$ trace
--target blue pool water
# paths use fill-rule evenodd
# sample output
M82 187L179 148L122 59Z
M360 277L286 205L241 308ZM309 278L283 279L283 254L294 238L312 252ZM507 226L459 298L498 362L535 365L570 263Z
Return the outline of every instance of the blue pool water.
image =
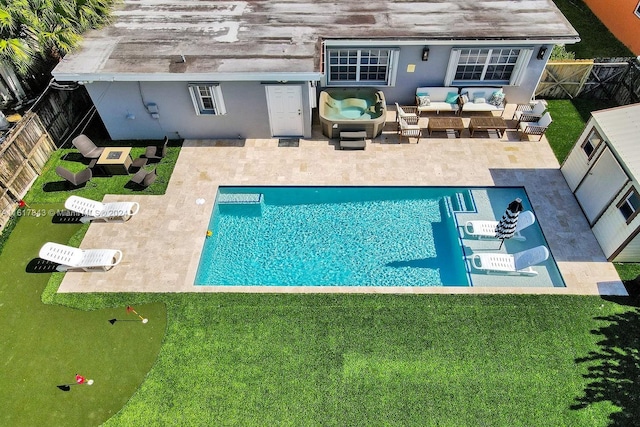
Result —
M459 235L448 199L469 200L468 190L452 188L398 187L220 187L209 228L212 234L205 242L196 279L196 285L328 286L470 286ZM241 203L221 204L221 199L237 193L248 195L262 195L259 203ZM253 196L238 196L238 201L249 201Z

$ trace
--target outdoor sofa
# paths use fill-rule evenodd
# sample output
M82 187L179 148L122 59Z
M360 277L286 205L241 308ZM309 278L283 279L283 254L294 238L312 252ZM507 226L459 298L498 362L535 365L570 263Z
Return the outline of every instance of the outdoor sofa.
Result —
M490 87L469 87L460 89L460 93L459 104L460 102L462 112L489 112L498 111L502 113L504 110L507 102L502 88Z
M423 112L453 112L457 113L459 111L458 96L458 89L454 87L418 87L416 90L416 102L418 113L419 115Z

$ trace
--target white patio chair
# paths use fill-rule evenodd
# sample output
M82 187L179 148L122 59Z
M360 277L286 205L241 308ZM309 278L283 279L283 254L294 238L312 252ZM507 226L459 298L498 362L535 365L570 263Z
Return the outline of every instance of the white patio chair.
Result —
M399 127L398 132L401 137L407 137L405 138L413 137L417 138L418 144L421 137L422 128L417 124L408 124L404 117L399 117Z
M417 107L412 106L412 107L402 107L396 102L396 121L399 125L401 117L409 124L413 125L417 125L419 117L416 113ZM415 111L412 113L404 110L410 108Z
M39 251L39 257L48 261L59 264L57 271L70 271L74 270L91 271L107 271L119 264L122 259L122 253L120 250L108 249L89 249L85 250L56 243L50 242L46 242Z
M491 220L470 220L465 223L464 229L467 235L473 237L480 239L496 239L496 227L499 223L499 221ZM523 211L518 217L515 234L511 239L521 241L525 241L526 237L521 234L521 231L535 223L535 215L530 211Z
M93 200L77 196L70 196L65 202L65 208L78 213L82 215L81 222L85 223L91 221L118 222L124 222L128 220L139 211L139 204L136 202L113 202L103 203Z
M493 253L475 253L470 257L471 265L477 270L486 272L488 274L509 274L533 276L539 274L531 266L539 264L547 260L549 256L549 252L547 248L542 245L513 254Z
M539 141L546 131L548 127L552 122L552 119L549 112L547 112L536 122L520 122L518 126L518 131L522 133L521 138L525 136L532 135L540 135Z
M514 113L513 119L515 119L519 122L532 122L537 121L541 118L544 113L546 109L546 105L541 101L537 101L532 107L528 109L516 110Z

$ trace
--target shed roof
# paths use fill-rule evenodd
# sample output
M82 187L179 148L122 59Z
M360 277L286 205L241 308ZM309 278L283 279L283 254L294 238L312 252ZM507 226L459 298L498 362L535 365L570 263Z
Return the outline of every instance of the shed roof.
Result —
M609 142L609 146L616 152L620 161L625 164L628 170L636 180L640 180L640 103L630 105L592 112L592 116L604 134L602 137Z
M413 40L417 43L474 40L530 41L544 43L573 43L579 40L578 34L551 0L369 0L362 2L347 0L253 0L243 1L201 0L124 0L113 13L114 21L109 27L87 33L79 51L68 55L53 71L56 78L95 74L146 73L178 74L183 73L316 73L320 71L318 49L321 38L345 39Z

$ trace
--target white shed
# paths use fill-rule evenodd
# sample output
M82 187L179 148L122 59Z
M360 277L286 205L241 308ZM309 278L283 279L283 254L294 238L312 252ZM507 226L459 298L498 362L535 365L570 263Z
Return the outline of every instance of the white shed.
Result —
M640 262L640 192L640 103L627 106L619 107L593 112L583 132L561 167L561 171L580 205L608 261L625 262Z

